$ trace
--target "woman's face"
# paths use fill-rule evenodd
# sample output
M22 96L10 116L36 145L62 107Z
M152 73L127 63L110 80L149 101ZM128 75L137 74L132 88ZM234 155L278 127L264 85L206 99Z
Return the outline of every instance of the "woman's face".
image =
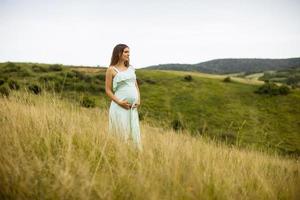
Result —
M122 60L127 61L129 60L130 51L128 47L126 47L123 51L123 53L121 57Z

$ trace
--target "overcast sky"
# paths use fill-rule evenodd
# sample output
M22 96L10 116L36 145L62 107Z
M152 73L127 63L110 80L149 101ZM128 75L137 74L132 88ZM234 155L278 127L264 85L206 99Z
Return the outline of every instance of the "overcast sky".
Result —
M129 0L125 1L117 0L84 0L80 1L72 0L0 0L0 62L12 61L21 62L59 63L64 64L99 66L109 66L113 47L120 43L126 43L130 48L130 62L137 68L145 67L151 65L171 63L186 63L193 64L219 58L279 58L300 57L300 0L228 0L224 1L206 0L153 0L149 1L143 0Z

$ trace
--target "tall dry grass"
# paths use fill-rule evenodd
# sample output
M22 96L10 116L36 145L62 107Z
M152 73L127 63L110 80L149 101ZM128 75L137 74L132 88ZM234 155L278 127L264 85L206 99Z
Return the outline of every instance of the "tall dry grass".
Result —
M81 108L77 105L66 101L47 92L40 96L34 96L28 93L14 92L9 99L0 98L0 199L7 199L295 199L299 198L300 174L300 167L299 160L293 160L261 153L261 152L231 148L200 137L192 137L185 133L179 134L172 131L152 127L141 121L141 128L143 147L143 152L137 152L130 143L126 143L108 134L107 110Z

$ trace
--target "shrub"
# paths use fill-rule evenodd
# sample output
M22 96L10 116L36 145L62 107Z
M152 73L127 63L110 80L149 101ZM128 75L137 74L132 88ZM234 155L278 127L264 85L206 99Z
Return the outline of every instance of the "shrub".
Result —
M143 84L144 81L138 78L136 79L137 81L138 86Z
M72 70L72 72L76 75L74 76L80 79L84 76L81 72L76 70Z
M42 89L40 88L41 87L35 84L30 84L28 87L29 91L33 92L35 94L40 94L42 91Z
M235 144L236 142L236 135L232 132L222 132L222 134L221 132L219 136L218 134L218 138L221 139L219 140L226 143L227 144Z
M57 92L62 92L60 91L64 90L65 84L64 86L64 81L60 79L56 79L54 82L54 90Z
M149 79L145 79L145 82L151 84L156 84L156 81L154 80Z
M102 85L103 83L104 82L98 79L97 79L93 82L98 85Z
M74 84L74 89L77 91L86 91L86 87L84 83L81 82L79 83Z
M32 68L32 71L37 72L47 72L48 70L44 67L38 65L34 65L30 68Z
M290 88L286 85L281 85L278 89L280 94L282 95L286 95L290 93Z
M67 78L71 78L76 77L76 74L73 72L66 72L66 76Z
M231 82L231 80L230 76L228 76L222 80L224 81L222 82Z
M75 77L81 80L83 80L87 82L90 82L91 80L91 76L85 74L80 72L81 71L73 70L72 71L75 75Z
M0 85L3 85L5 82L5 80L1 79L0 80Z
M297 76L292 76L287 78L286 83L289 85L297 85L295 84L300 83L300 76L299 75Z
M85 75L83 79L85 82L90 83L92 82L92 77L89 75Z
M55 65L51 65L48 67L48 71L62 71L62 66L59 64L53 64Z
M40 76L38 80L41 82L47 82L57 80L57 77L52 75L43 75L45 76Z
M3 72L19 72L21 69L21 67L13 63L9 62L4 66L4 68Z
M105 75L103 74L98 74L93 77L96 78L98 80L105 81Z
M140 121L144 120L145 114L143 111L139 111L138 113L139 119Z
M172 120L171 125L172 127L175 131L184 129L183 122L182 124L181 120L177 119L173 119L175 120Z
M95 105L95 100L94 99L89 97L90 96L84 96L80 102L81 106L89 108L95 107L96 103Z
M256 90L255 93L261 94L265 94L276 95L277 88L278 86L274 83L266 82L268 83L265 83Z
M291 89L296 89L297 87L298 86L293 84L291 87L293 88Z
M18 72L18 76L21 77L27 77L32 76L32 74L27 68L23 68L19 71L21 72Z
M10 76L8 75L10 74L6 74L1 72L1 67L0 69L0 79L4 80L4 82L7 82L8 81Z
M105 87L104 86L100 86L99 91L101 92L105 92Z
M190 75L186 75L185 77L184 75L184 80L189 82L192 81L192 76Z
M279 86L274 83L270 82L266 82L268 83L265 83L256 90L255 93L260 94L277 95L285 95L289 93L290 91L290 90L287 86L283 85L279 87Z
M88 90L88 91L93 92L99 92L100 91L100 87L98 85L90 84L89 83Z
M84 81L88 83L91 83L94 78L96 78L96 80L101 80L97 78L99 77L92 75L94 76L88 75L90 74L85 74L81 72L74 70L70 71L72 72L68 72L64 73L62 71L60 75L63 76L67 76L69 78L77 78Z
M10 89L15 90L19 90L20 86L18 82L15 80L9 80L8 84Z
M83 87L85 87L85 90L89 91L93 93L97 93L98 94L100 92L105 92L105 85L101 84L102 85L98 84L97 85L93 83L91 84L89 84Z
M9 88L7 86L3 85L4 86L0 86L0 94L3 98L4 96L8 97L10 92Z

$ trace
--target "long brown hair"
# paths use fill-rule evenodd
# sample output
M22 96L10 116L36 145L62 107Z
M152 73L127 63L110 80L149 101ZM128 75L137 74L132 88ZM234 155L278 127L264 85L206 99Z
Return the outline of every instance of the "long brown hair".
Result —
M114 66L114 65L118 64L120 56L122 56L124 49L128 47L129 48L126 44L119 44L115 46L113 50L111 59L110 66ZM129 65L129 61L130 60L126 61L125 60L124 65L127 67L129 67L130 63Z

